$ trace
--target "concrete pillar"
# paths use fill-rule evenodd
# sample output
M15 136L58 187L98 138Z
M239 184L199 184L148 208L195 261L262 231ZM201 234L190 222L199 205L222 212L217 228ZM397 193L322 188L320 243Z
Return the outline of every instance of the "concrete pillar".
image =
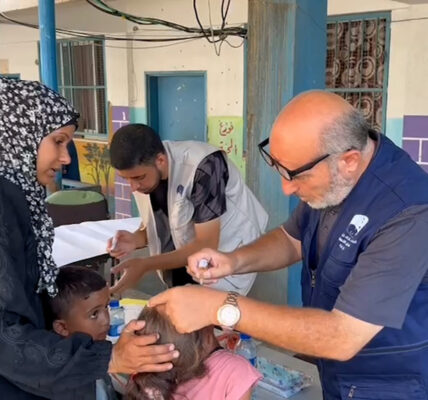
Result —
M278 113L291 98L304 90L325 88L327 0L249 0L248 43L246 64L247 68L246 95L247 111L246 115L247 135L247 180L250 187L266 208L270 217L270 228L275 227L285 221L297 203L296 199L287 197L282 193L279 175L266 165L259 154L257 144L269 136L271 127ZM288 268L288 290L286 299L285 290L287 271L281 271L263 275L263 284L259 281L253 291L255 295L279 304L286 301L290 304L301 304L299 267Z

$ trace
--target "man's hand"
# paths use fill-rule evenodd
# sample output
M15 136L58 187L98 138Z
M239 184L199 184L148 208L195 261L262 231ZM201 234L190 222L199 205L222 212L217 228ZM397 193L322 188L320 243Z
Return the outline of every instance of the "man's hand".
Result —
M207 284L214 283L219 279L234 274L238 263L237 259L234 255L234 253L223 253L210 249L203 249L188 257L188 261L187 272L193 277L195 281ZM202 260L206 260L208 263L208 268L200 268L198 263Z
M158 334L139 336L134 333L143 328L146 322L133 320L124 329L117 343L114 345L108 371L110 373L119 373L132 374L138 372L161 372L169 370L173 367L171 361L179 356L178 351L174 350L174 344L154 345L158 339Z
M136 285L147 271L144 264L144 259L140 258L135 258L124 261L116 266L112 268L111 272L115 275L122 274L118 282L114 286L109 289L112 294L117 293L122 293L123 291Z
M112 257L119 258L129 254L136 249L137 249L138 245L137 240L134 233L128 231L122 230L118 230L114 237L108 239L107 244L106 250Z
M189 333L207 326L218 323L216 315L218 309L223 303L226 297L226 293L224 292L193 285L182 287L177 287L163 292L151 298L149 302L149 307L157 307L162 313L166 314L179 333Z

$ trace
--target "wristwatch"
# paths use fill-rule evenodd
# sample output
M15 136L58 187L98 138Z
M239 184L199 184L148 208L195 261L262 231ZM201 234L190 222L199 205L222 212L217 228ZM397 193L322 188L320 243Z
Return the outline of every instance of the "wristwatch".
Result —
M237 300L239 295L238 293L233 291L229 291L225 300L224 304L218 309L217 314L217 319L220 325L224 328L228 330L232 330L240 320L241 314L238 304Z

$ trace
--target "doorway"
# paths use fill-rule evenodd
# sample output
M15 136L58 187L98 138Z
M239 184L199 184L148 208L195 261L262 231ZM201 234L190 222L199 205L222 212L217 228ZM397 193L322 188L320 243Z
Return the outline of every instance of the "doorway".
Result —
M172 72L170 73L152 73L146 74L147 96L147 105L148 125L158 132L162 140L190 140L207 141L206 106L206 76L205 72L190 72L180 73Z

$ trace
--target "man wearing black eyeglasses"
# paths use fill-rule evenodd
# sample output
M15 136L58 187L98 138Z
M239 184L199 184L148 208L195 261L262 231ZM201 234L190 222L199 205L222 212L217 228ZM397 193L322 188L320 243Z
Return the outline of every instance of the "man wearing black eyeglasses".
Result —
M161 305L179 331L189 332L210 324L218 324L225 302L235 307L237 316L229 326L288 350L316 357L325 399L428 399L428 254L425 249L428 230L428 175L388 138L369 129L361 114L338 95L319 91L303 93L291 101L281 112L274 124L270 138L260 143L259 148L265 161L281 175L282 188L285 194L298 196L301 201L288 222L249 245L227 254L207 249L188 258L188 270L196 278L210 282L225 275L281 269L302 260L302 288L303 308L272 305L240 296L232 302L224 294L208 288L178 288L162 293L150 301L152 306ZM197 267L200 259L208 259L211 268L202 270Z

